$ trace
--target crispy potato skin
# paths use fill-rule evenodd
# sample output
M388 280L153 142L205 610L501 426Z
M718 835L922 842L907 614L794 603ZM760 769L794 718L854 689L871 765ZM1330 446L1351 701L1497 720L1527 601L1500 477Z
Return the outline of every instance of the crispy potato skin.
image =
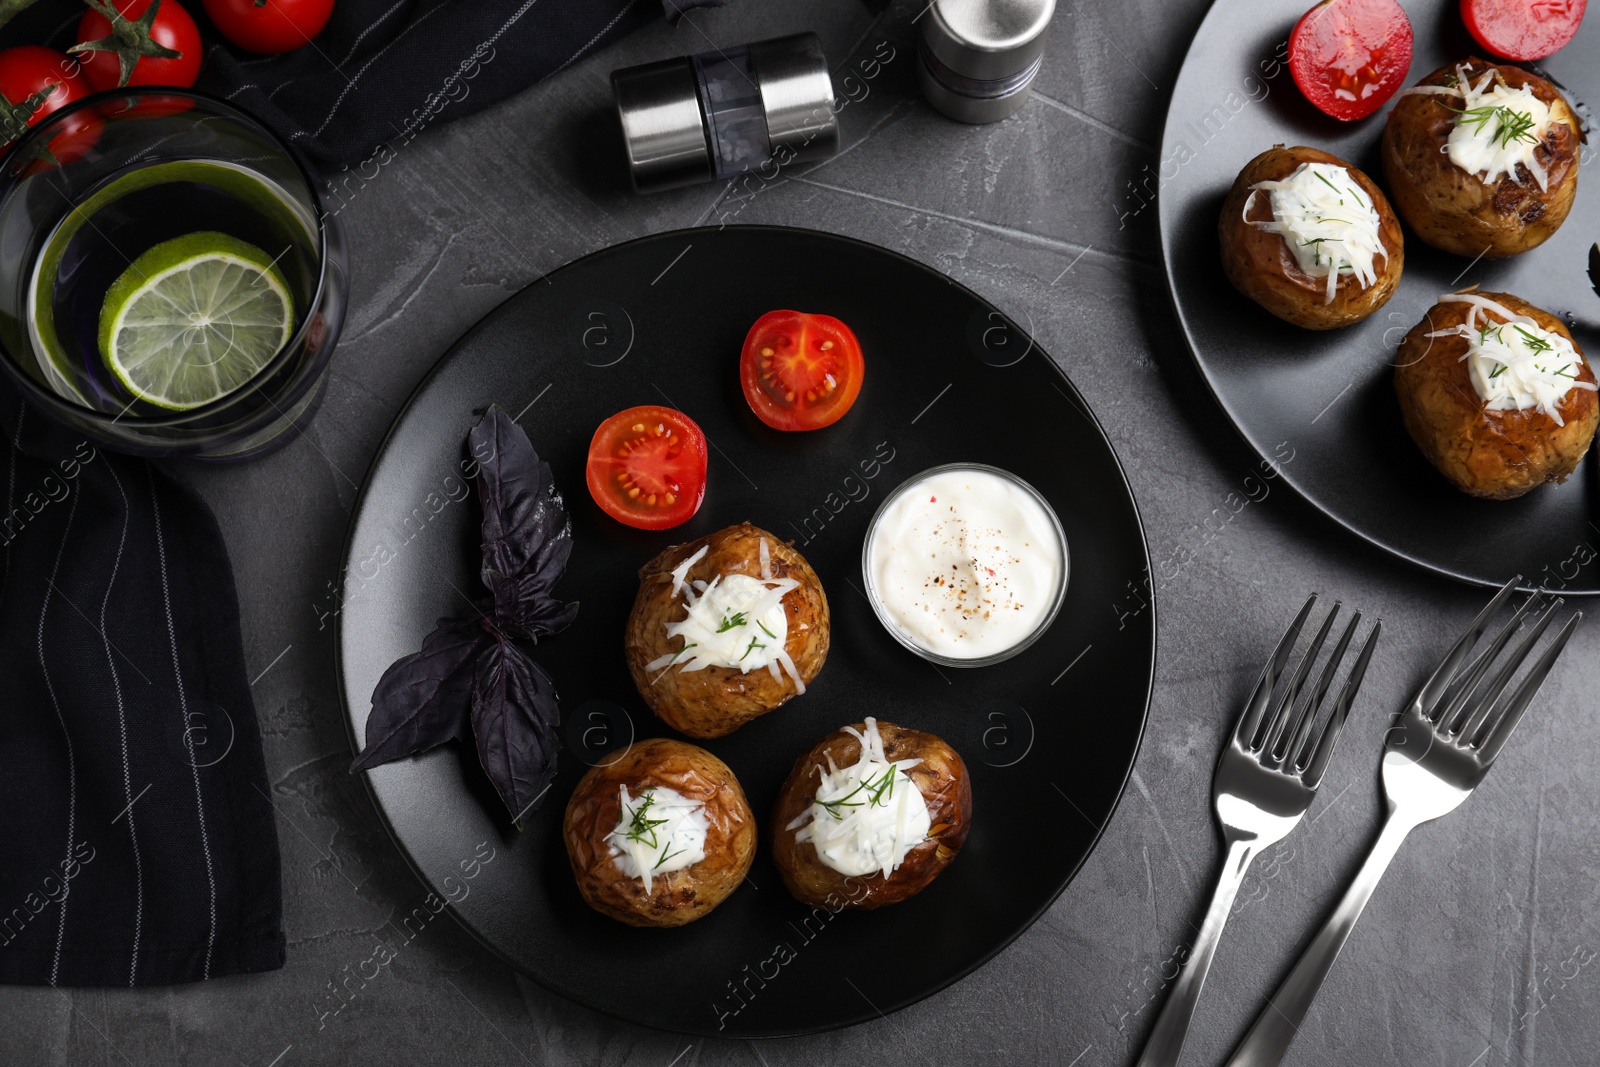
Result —
M1255 157L1242 169L1225 200L1219 220L1219 236L1224 272L1237 290L1283 320L1308 329L1325 330L1350 325L1367 317L1389 300L1398 285L1404 262L1404 240L1400 225L1382 191L1364 172L1335 156L1314 148L1276 146ZM1249 224L1242 216L1254 183L1286 179L1302 163L1325 163L1345 168L1372 201L1380 219L1380 236L1386 255L1377 263L1378 273L1374 284L1364 289L1353 276L1340 276L1332 303L1326 303L1326 277L1312 277L1301 270L1284 237ZM1271 221L1272 215L1268 194L1262 193L1253 204L1249 221Z
M670 739L653 739L634 744L611 763L594 766L581 780L567 804L562 831L571 868L583 898L594 910L631 926L678 927L707 915L743 882L753 859L757 837L756 822L742 789L732 771L719 758L696 746ZM626 877L615 863L607 837L616 827L622 811L619 787L625 785L633 797L650 786L667 787L702 803L709 825L705 858L689 867L653 876L649 894L642 879Z
M1470 305L1454 302L1436 304L1402 341L1396 356L1395 388L1406 428L1426 457L1455 487L1473 496L1501 500L1515 498L1549 481L1560 482L1573 472L1591 444L1600 420L1600 404L1594 391L1573 389L1561 400L1560 409L1564 426L1537 409L1498 411L1485 410L1463 359L1469 341L1460 337L1427 337L1429 333L1465 323ZM1513 311L1533 318L1542 328L1572 339L1564 324L1554 316L1510 294L1487 292L1480 294ZM1586 357L1578 381L1595 382L1595 376Z
M1542 244L1557 231L1569 213L1576 191L1581 127L1566 100L1549 82L1509 64L1501 66L1473 57L1463 64L1474 82L1490 69L1498 69L1507 86L1517 90L1525 85L1551 109L1551 122L1534 155L1548 175L1548 190L1541 190L1525 166L1489 185L1453 164L1443 149L1457 117L1450 109L1461 101L1437 94L1402 94L1388 117L1382 137L1383 172L1398 213L1421 241L1445 251L1471 257L1499 258L1518 254ZM1440 86L1457 73L1453 64L1433 72L1418 85Z
M823 864L811 842L799 842L788 825L811 805L829 754L837 767L852 765L860 759L861 744L843 729L829 735L798 759L781 790L771 825L774 858L789 892L802 903L867 910L903 901L921 891L949 865L967 838L971 822L972 794L967 769L956 751L936 735L879 721L877 725L889 761L918 758L924 761L906 772L921 792L929 810L931 825L929 838L911 850L887 880L879 873L849 877ZM865 732L865 723L856 723L853 728Z
M733 668L709 667L686 673L672 666L649 673L644 667L657 657L680 650L682 640L666 636L666 624L684 618L682 599L674 595L671 570L706 544L708 552L687 574L688 582L736 572L761 577L760 540L766 538L773 578L795 578L801 584L782 599L787 616L785 647L802 679L809 685L825 663L830 641L829 606L819 578L800 553L774 535L748 523L739 523L687 544L672 547L648 562L640 572L640 587L625 630L626 661L639 693L657 716L679 732L698 738L715 738L732 732L751 720L773 710L795 695L794 681L785 672L779 681L765 669L742 672Z

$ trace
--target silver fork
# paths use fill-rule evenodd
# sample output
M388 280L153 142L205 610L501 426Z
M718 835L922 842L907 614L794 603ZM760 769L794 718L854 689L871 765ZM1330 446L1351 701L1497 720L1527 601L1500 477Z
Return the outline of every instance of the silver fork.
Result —
M1226 1067L1267 1067L1281 1063L1315 996L1387 866L1411 829L1455 810L1480 783L1540 687L1583 614L1574 612L1505 701L1500 701L1512 679L1546 631L1563 601L1556 597L1545 606L1543 591L1530 594L1484 650L1468 664L1467 659L1521 579L1519 575L1499 591L1426 681L1389 734L1382 762L1382 776L1389 816L1357 875L1315 939L1272 997L1230 1059ZM1493 665L1536 607L1540 609L1533 627L1479 691Z
M1314 686L1306 684L1341 606L1334 604L1281 693L1273 695L1318 596L1313 593L1283 636L1261 674L1220 757L1213 779L1213 801L1225 844L1225 860L1210 903L1189 954L1148 1039L1137 1067L1168 1067L1177 1063L1202 986L1227 919L1250 863L1264 849L1283 839L1299 822L1312 802L1373 652L1382 623L1372 626L1329 716L1318 729L1321 708L1362 617L1357 611L1332 650Z

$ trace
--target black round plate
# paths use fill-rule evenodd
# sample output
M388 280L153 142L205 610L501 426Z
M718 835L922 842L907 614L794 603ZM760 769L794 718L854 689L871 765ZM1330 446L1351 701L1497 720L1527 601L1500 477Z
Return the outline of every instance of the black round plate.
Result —
M1407 232L1405 273L1391 302L1363 323L1332 332L1306 331L1281 322L1233 290L1219 269L1217 223L1223 198L1245 162L1276 143L1317 146L1354 163L1383 185L1378 143L1389 106L1360 123L1340 123L1317 112L1297 90L1283 58L1287 34L1310 0L1217 0L1194 39L1174 90L1159 161L1148 169L1128 202L1133 210L1157 194L1168 281L1188 343L1216 399L1242 435L1264 458L1293 449L1283 477L1321 511L1359 536L1419 566L1471 583L1497 586L1514 574L1569 594L1600 595L1600 567L1586 567L1600 543L1596 460L1591 456L1564 485L1544 487L1511 502L1480 501L1455 491L1423 458L1402 425L1392 386L1393 357L1402 338L1441 294L1476 282L1488 290L1511 292L1566 319L1589 358L1600 357L1600 304L1584 271L1600 214L1600 180L1587 173L1567 222L1546 245L1510 260L1475 262L1431 249ZM1407 87L1442 65L1480 52L1462 27L1457 0L1405 0L1417 42ZM1538 68L1561 85L1588 128L1593 121L1587 104L1600 100L1600 21L1590 18L1574 41ZM1596 137L1592 131L1580 166L1593 169Z
M362 739L374 685L390 662L417 649L437 618L471 610L479 513L460 476L466 433L490 401L515 414L553 470L572 514L576 545L558 594L582 602L576 624L533 650L562 696L564 750L550 795L517 834L467 744L377 768L367 779L383 820L419 874L484 944L526 975L573 1000L635 1023L693 1034L748 1037L814 1032L876 1017L931 994L980 966L1038 918L1085 860L1120 797L1142 734L1154 661L1154 610L1135 594L1149 561L1133 498L1108 441L1072 386L1020 329L968 290L912 260L863 243L811 231L742 227L659 234L593 254L529 286L479 323L437 366L396 421L369 474L352 522L339 636L339 672L353 739ZM795 543L819 573L832 605L832 652L808 693L727 737L703 743L738 774L763 829L751 878L708 918L673 931L632 929L592 912L578 896L559 832L565 803L586 767L629 739L672 734L637 697L624 662L622 636L641 565L662 549L746 518ZM924 468L963 459L1012 469L1046 495L1065 526L1073 562L1067 602L1049 632L1023 654L990 669L940 669L906 651L880 626L861 590L861 547L869 515L893 487ZM873 913L811 911L788 897L769 857L765 821L794 759L825 734L868 715L935 732L953 744L971 768L976 814L967 847L935 884L911 901ZM656 534L628 529L602 515L584 487L585 449L602 418L639 403L668 403L695 418L712 442L707 501L689 524ZM782 306L837 315L855 329L867 354L867 379L853 411L829 429L791 435L770 431L751 416L737 384L737 354L751 322Z

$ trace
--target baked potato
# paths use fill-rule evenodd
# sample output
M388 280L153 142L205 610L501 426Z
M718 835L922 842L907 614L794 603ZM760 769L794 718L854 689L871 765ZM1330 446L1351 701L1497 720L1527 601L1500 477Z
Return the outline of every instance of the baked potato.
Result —
M1447 293L1407 335L1398 348L1394 385L1406 428L1427 459L1457 488L1473 496L1501 500L1515 498L1546 482L1560 482L1573 472L1592 443L1600 417L1593 372L1563 323L1555 316L1507 293ZM1474 379L1474 360L1489 362L1487 377L1507 389L1520 381L1491 357L1502 350L1482 347L1475 339L1495 345L1496 325L1523 315L1549 337L1558 347L1542 349L1556 358L1542 363L1547 370L1563 372L1551 392L1560 400L1549 405L1496 410ZM1498 331L1512 341L1539 335L1514 323ZM1560 339L1571 345L1572 355L1559 348Z
M746 877L754 855L757 836L756 823L739 782L723 761L699 747L671 739L654 739L633 744L614 760L589 769L568 801L562 830L569 860L580 894L594 910L631 926L678 927L707 915L732 893Z
M1218 229L1224 273L1237 290L1280 318L1303 328L1323 330L1347 326L1368 317L1391 298L1402 274L1405 248L1400 224L1383 193L1364 172L1333 155L1315 148L1276 145L1249 161L1240 172L1223 204ZM1364 280L1356 270L1338 270L1330 299L1327 268L1307 270L1287 236L1269 228L1278 225L1270 191L1256 188L1263 182L1284 182L1308 163L1343 169L1368 200L1377 221L1377 236L1382 249L1372 256L1372 278ZM1322 184L1311 184L1312 192L1321 192ZM1316 240L1298 242L1302 249Z
M639 693L659 718L678 731L697 738L721 737L805 691L825 663L830 641L830 610L819 578L800 553L774 535L746 522L662 552L640 571L640 587L624 632L627 663Z
M801 902L831 908L873 909L905 900L921 891L950 864L968 836L972 810L971 782L961 757L938 736L870 718L832 733L799 758L781 790L770 828L774 859L789 892ZM897 804L909 805L902 816Z
M1441 68L1398 97L1383 130L1381 151L1385 178L1399 216L1423 242L1445 251L1468 257L1501 258L1536 248L1556 232L1570 211L1576 191L1582 130L1568 102L1548 81L1512 65L1471 58L1462 63ZM1516 163L1509 173L1469 172L1453 160L1447 150L1452 132L1464 122L1473 130L1492 104L1473 104L1461 91L1478 85L1515 91L1526 87L1549 114L1541 134L1535 125L1516 138L1510 129L1502 130L1506 149L1523 147L1544 177L1542 184L1526 163ZM1497 119L1484 117L1484 132L1500 129Z

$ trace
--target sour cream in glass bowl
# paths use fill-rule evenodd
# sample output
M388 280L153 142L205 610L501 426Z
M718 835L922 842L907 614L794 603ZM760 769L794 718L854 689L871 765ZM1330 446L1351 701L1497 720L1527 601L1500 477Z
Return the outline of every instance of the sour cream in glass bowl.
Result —
M868 527L863 550L863 574L867 595L880 621L900 643L931 662L958 667L986 666L1012 657L1033 643L1052 623L1064 600L1068 575L1068 547L1062 526L1047 502L1030 484L1002 469L974 462L934 466L903 483L882 503Z

